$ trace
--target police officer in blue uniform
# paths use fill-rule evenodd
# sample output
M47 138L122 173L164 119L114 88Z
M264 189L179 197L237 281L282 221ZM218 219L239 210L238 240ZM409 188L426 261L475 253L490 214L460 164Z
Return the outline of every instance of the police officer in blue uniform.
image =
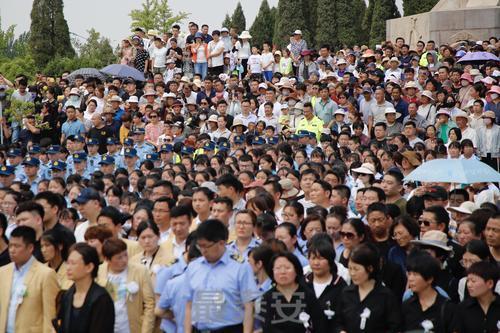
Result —
M228 229L220 220L210 219L199 225L196 233L197 239L196 246L203 256L189 264L186 273L185 286L187 299L184 329L186 333L209 331L232 333L251 332L253 327L253 300L258 296L258 291L252 270L249 264L240 260L231 254L226 247L228 236Z
M35 144L31 145L28 150L28 155L31 157L37 158L40 162L39 169L38 173L42 179L50 179L51 174L50 173L49 164L47 163L43 163L41 156L43 152L39 145Z
M107 155L103 155L100 162L99 163L100 167L100 171L102 171L105 175L108 174L113 174L115 170L115 159L111 156Z
M51 179L55 178L56 177L60 177L66 180L67 176L66 170L67 166L65 162L63 161L58 160L51 162L50 166L51 174Z
M15 168L11 166L5 166L5 165L0 167L0 188L9 188L12 184L15 178Z
M153 164L155 168L159 168L161 164L161 160L159 159L159 155L155 152L151 153L146 154L145 159L145 161L149 161L153 162Z
M22 165L24 167L24 171L27 178L24 182L30 185L30 189L34 194L38 194L38 185L43 179L39 173L40 160L36 158L28 156L23 160Z
M74 166L73 157L72 155L76 153L85 153L84 146L85 148L85 138L81 135L78 134L73 136L69 136L66 141L71 141L73 146L72 153L67 157L66 161L68 174L72 174L74 171Z
M178 155L173 152L173 146L170 144L162 144L160 147L159 154L161 162L160 168L164 168L166 165L171 164L180 163L180 159Z
M88 168L87 167L87 155L84 151L80 153L76 153L72 155L73 159L74 167L74 174L78 174L79 175L84 179L90 179L90 175L91 175Z
M129 174L133 172L135 170L139 169L140 165L140 163L137 156L137 151L133 148L125 148L124 151L124 155L125 167Z
M153 153L157 150L156 149L154 145L150 143L145 141L145 129L143 128L136 128L133 133L133 137L135 142L134 148L136 149L138 156L141 162L145 160L146 155L149 154Z
M61 148L59 145L51 145L47 148L46 152L48 157L48 161L47 166L48 166L48 170L46 174L46 179L50 179L53 177L52 173L52 169L53 163L59 160L59 156Z
M26 176L24 172L24 169L21 164L23 160L22 156L22 152L21 149L17 148L10 148L7 152L7 158L8 156L7 165L15 168L15 178L20 181L24 182L26 180Z
M125 165L123 156L121 155L117 145L119 143L118 139L117 139L113 137L108 137L106 143L107 151L108 151L106 155L109 156L113 157L116 168L125 168Z
M90 174L94 172L99 170L99 162L101 161L101 157L99 154L99 140L95 138L89 138L87 142L87 152L88 150L87 159L87 167Z

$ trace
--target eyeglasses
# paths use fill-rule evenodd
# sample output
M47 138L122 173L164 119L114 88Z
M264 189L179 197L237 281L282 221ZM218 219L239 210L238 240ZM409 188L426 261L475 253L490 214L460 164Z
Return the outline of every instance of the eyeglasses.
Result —
M354 233L346 232L341 232L343 231L339 232L340 237L343 238L351 239L355 238L356 235Z
M150 118L156 118L159 116L155 115L151 115Z
M155 212L160 213L170 213L170 210L162 209L154 209L151 211Z
M239 221L234 224L237 226L253 226L253 224L254 223L250 222Z

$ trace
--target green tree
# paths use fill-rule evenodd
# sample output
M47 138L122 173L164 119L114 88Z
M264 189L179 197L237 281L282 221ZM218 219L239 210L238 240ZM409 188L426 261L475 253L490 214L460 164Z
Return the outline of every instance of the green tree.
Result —
M365 43L368 43L370 34L372 20L373 16L374 0L368 0L368 6L363 17L362 23L361 26L363 33Z
M274 17L272 13L267 0L263 0L260 7L259 11L250 29L250 33L252 36L252 44L260 46L266 41L271 41L273 36L274 28Z
M280 0L278 4L278 10L275 22L275 26L274 43L281 47L288 45L290 36L296 29L302 30L304 39L309 43L314 44L311 40L304 16L300 14L304 8L302 0Z
M317 28L318 4L319 0L309 0L307 1L303 1L303 11L307 29L305 37L306 39L307 37L308 45L311 49L315 43L316 29ZM335 0L331 0L332 3Z
M351 47L355 44L363 43L363 31L360 24L352 24L352 22L356 22L358 18L363 17L366 7L364 0L336 0L335 7L337 29L338 47L342 47L346 46Z
M231 26L232 28L236 28L238 33L240 33L245 30L246 30L246 21L242 7L240 2L239 1L231 17Z
M407 16L426 12L430 11L437 3L440 0L404 0L403 3L404 16Z
M371 24L370 35L370 45L373 46L380 43L386 39L386 20L396 18L401 16L397 8L394 0L374 0L373 13Z
M226 15L223 22L222 21L221 27L225 27L229 29L230 29L232 25L231 21L231 17L226 12Z
M34 0L31 13L30 42L30 50L37 66L41 67L56 57L72 57L75 53L71 44L68 25L64 17L62 0Z
M132 19L131 28L141 27L147 30L154 29L161 31L167 31L175 23L181 22L189 16L189 13L183 12L179 12L178 14L174 15L168 4L168 0L145 0L141 5L141 9L135 9L130 12L129 15Z
M86 41L79 49L80 67L87 67L100 68L112 63L116 62L117 58L113 52L113 49L108 38L101 37L100 33L96 31L93 28L88 31L89 36Z
M317 7L316 37L316 45L318 48L322 46L320 45L327 44L332 48L338 44L338 36L335 3L335 1L329 0L318 0Z

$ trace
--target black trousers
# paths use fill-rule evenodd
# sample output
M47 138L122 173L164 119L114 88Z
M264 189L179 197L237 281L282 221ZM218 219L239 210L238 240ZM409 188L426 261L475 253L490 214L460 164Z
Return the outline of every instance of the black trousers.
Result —
M497 171L500 172L500 165L499 158L493 157L491 157L491 153L488 153L486 157L481 157L481 161L487 164Z

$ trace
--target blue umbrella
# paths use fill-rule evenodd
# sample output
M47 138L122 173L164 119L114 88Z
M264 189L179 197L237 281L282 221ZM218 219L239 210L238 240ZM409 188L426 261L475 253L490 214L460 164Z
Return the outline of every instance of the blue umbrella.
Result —
M439 182L467 184L482 182L500 182L500 174L488 165L476 159L436 159L424 163L408 175L404 180L411 181L434 182Z
M72 83L74 82L76 76L78 75L82 75L85 79L93 77L93 78L97 78L103 81L106 79L106 76L104 75L98 70L94 68L81 68L79 69L74 71L68 75L67 79Z
M485 52L481 51L482 52L468 52L456 62L461 63L483 63L489 61L500 61L500 59L495 55L489 52Z
M112 64L105 67L100 70L101 72L111 76L119 77L124 78L132 78L137 81L143 81L145 80L144 75L145 74L136 69L127 65L117 64Z

